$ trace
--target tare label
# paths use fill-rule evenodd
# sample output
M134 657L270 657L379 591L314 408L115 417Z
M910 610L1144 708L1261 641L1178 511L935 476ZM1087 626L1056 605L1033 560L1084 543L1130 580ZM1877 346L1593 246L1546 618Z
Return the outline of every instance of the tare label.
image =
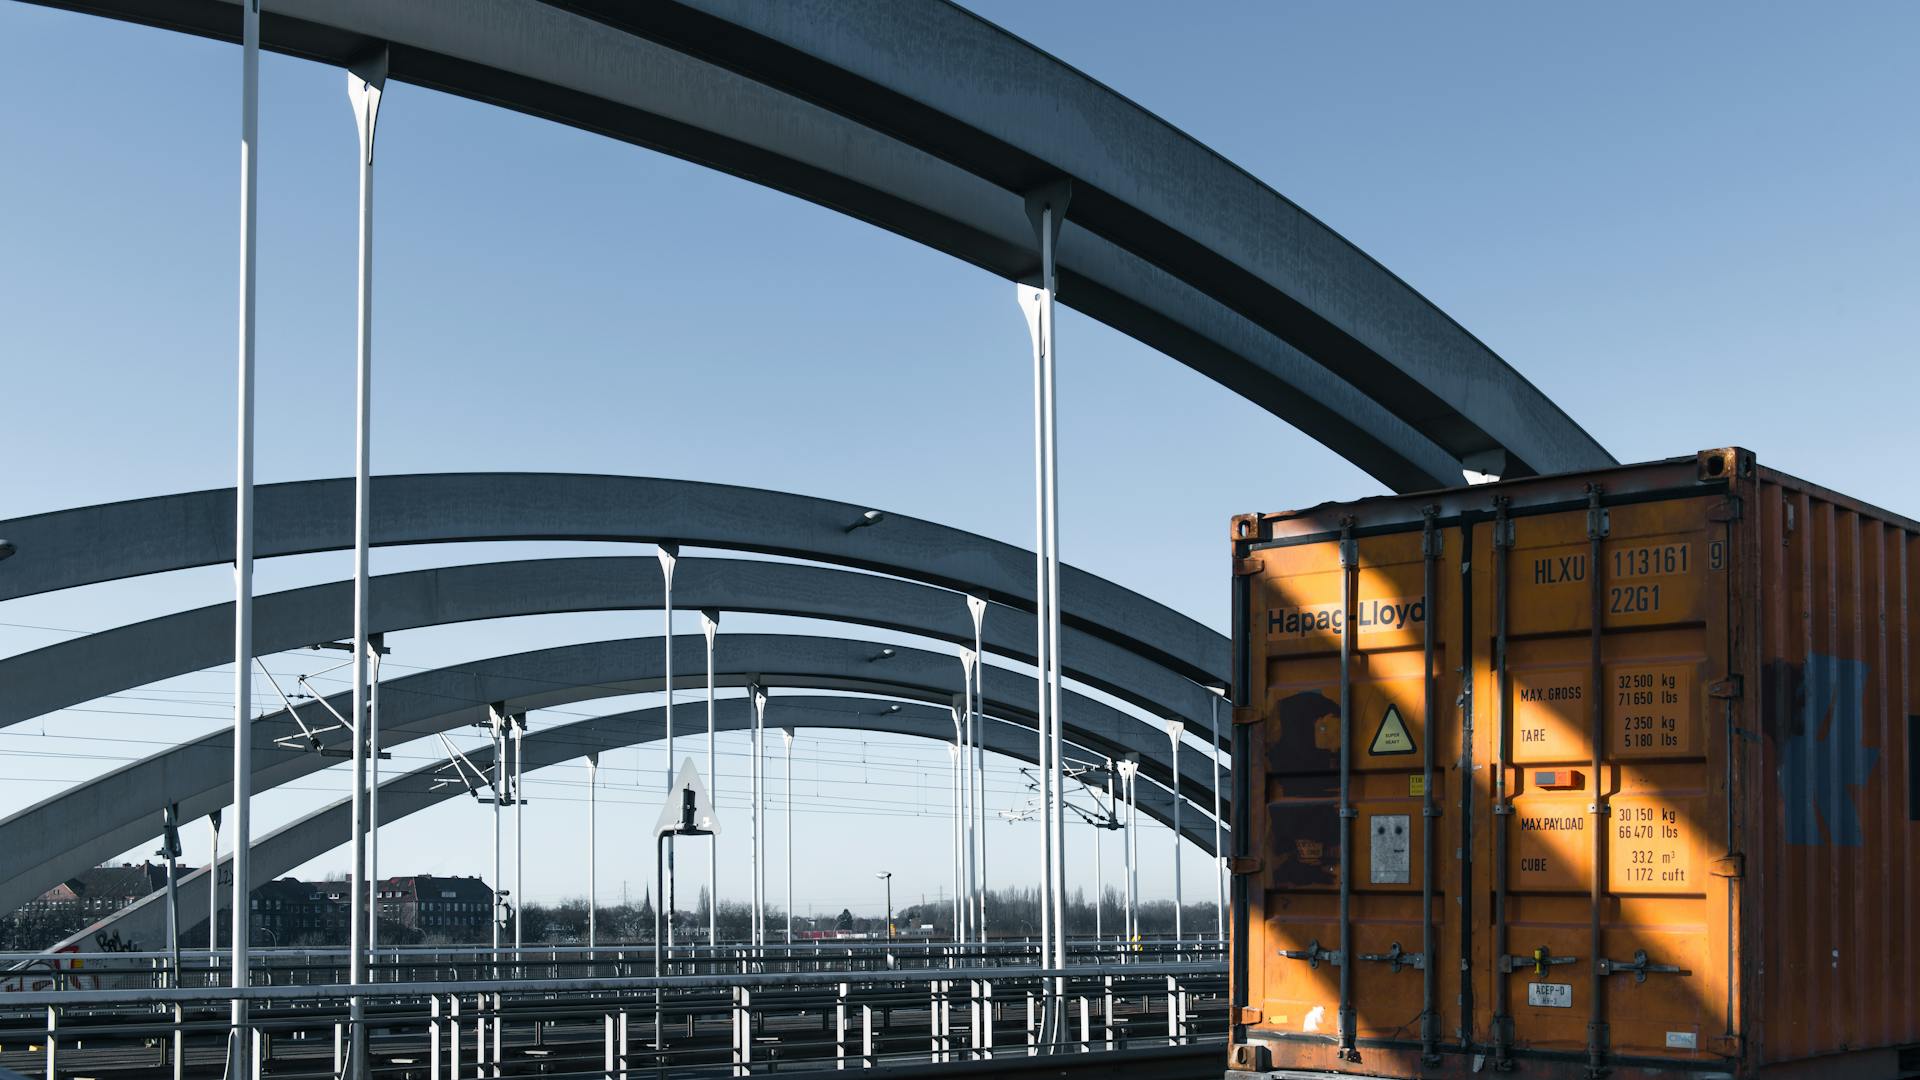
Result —
M1573 1005L1573 986L1569 984L1530 982L1528 986L1528 1002L1529 1006L1572 1009Z
M1697 755L1698 724L1694 722L1694 666L1689 664L1653 665L1623 665L1608 666L1606 702L1610 749L1615 756L1627 758Z
M1698 756L1701 752L1696 695L1696 666L1685 663L1657 664L1629 662L1606 665L1602 695L1609 756L1626 759ZM1583 665L1513 671L1512 729L1509 742L1514 762L1524 764L1583 761L1592 756L1587 736L1593 702L1589 669Z

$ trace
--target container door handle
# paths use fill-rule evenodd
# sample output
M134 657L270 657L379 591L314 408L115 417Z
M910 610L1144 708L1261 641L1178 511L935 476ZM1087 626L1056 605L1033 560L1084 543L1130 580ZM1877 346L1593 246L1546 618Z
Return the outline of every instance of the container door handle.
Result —
M1425 953L1405 953L1397 941L1392 943L1389 952L1382 954L1361 954L1358 958L1364 961L1383 962L1388 963L1392 972L1397 973L1403 967L1411 967L1417 970L1425 970Z
M1601 958L1597 963L1601 975L1610 975L1632 972L1636 983L1644 983L1648 973L1661 973L1684 974L1683 970L1677 966L1651 963L1645 950L1636 950L1632 962Z
M1548 967L1576 963L1579 958L1574 956L1554 956L1548 947L1540 946L1530 955L1507 955L1499 958L1498 967L1501 972L1508 974L1531 966L1536 976L1546 976Z
M1303 959L1308 961L1311 968L1316 969L1323 960L1333 966L1340 966L1342 962L1341 953L1337 950L1324 950L1315 938L1305 950L1280 950L1279 955L1292 959Z

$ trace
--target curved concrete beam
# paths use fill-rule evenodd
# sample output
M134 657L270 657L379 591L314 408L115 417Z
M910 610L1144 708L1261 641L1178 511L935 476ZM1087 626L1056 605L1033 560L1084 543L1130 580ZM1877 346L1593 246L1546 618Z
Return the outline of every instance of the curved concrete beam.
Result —
M379 476L371 481L372 543L378 546L500 540L670 541L693 547L752 551L850 566L951 588L1032 611L1035 557L1025 549L931 522L891 513L869 527L853 527L871 507L746 487L667 479L542 473L469 473ZM233 561L233 490L228 488L77 508L0 522L0 536L15 544L16 554L0 562L0 600L148 574ZM1062 621L1201 683L1228 685L1228 639L1196 621L1097 576L1066 566L1061 567ZM348 549L353 543L352 481L336 479L261 485L255 492L257 558Z
M932 0L868 1L843 8L820 0L767 10L727 0L640 5L526 0L280 0L262 18L263 47L345 67L377 45L389 49L392 78L546 117L716 168L866 220L1010 278L1030 277L1038 259L1022 196L1042 184L1070 178L1076 191L1058 247L1062 300L1163 351L1288 420L1400 491L1459 483L1460 460L1491 451L1507 454L1506 476L1611 464L1604 450L1505 363L1393 275L1273 190L1103 86L971 15ZM55 5L233 41L238 30L233 0L46 0Z
M769 726L880 732L951 742L951 717L945 709L905 703L888 713L885 703L872 699L807 695L769 699ZM527 771L581 759L587 754L664 739L664 710L655 707L529 732L522 744ZM345 843L349 837L349 805L342 799L263 836L252 846L251 867L255 882L267 882ZM96 936L117 935L121 948L163 947L166 921L165 894L161 891L144 898L48 949L51 953L72 945L82 954L97 951ZM443 760L380 785L383 826L467 792L462 785L441 783L448 777ZM1029 763L1035 761L1034 739L1008 724L987 724L982 742L989 751ZM179 923L183 931L203 923L207 915L206 890L193 885L205 881L205 866L183 875L178 891ZM1209 856L1213 854L1213 832L1208 809L1188 802L1182 820L1182 835ZM1145 783L1137 791L1141 813L1170 826L1173 796L1163 787ZM746 730L752 721L744 698L728 698L717 703L715 727L720 731ZM493 762L490 746L468 756L484 770ZM219 863L223 875L231 872L230 854ZM1070 757L1083 752L1069 745Z
M657 609L663 602L659 564L651 557L591 557L516 561L438 568L374 577L370 584L369 632L384 633L477 620L563 612ZM675 601L684 610L706 608L833 620L889 629L972 646L972 626L963 595L894 578L781 562L685 557L676 566ZM0 728L102 696L231 661L232 605L227 602L80 637L0 660ZM1064 634L1062 656L1067 675L1162 717L1183 719L1198 738L1209 738L1215 694L1109 642L1069 629ZM337 582L256 597L253 638L259 656L351 637L351 582ZM992 603L982 626L988 653L1032 663L1035 631L1031 613Z
M217 731L58 793L0 821L0 912L12 910L58 882L155 836L152 814L163 804L176 803L187 820L231 803L231 732ZM508 712L526 712L600 698L662 690L663 647L660 638L639 638L537 650L388 680L382 683L382 747L485 721L490 703L503 703ZM716 642L716 684L734 688L756 681L769 686L884 694L945 705L961 693L960 666L954 657L906 647L835 638L792 635L722 634ZM1139 755L1142 774L1171 787L1170 752L1164 731L1083 695L1068 693L1064 700L1065 733L1079 744L1108 756ZM300 738L300 726L282 711L256 719L253 728L254 789L259 793L337 763L339 759L279 744L280 738ZM1009 722L1033 724L1034 678L990 666L983 681L987 712ZM705 688L705 639L695 634L674 636L676 688ZM1180 790L1197 803L1211 803L1211 763L1191 752L1181 756ZM350 712L349 693L297 708L309 730L332 726L334 713ZM323 748L345 745L342 731L317 736Z

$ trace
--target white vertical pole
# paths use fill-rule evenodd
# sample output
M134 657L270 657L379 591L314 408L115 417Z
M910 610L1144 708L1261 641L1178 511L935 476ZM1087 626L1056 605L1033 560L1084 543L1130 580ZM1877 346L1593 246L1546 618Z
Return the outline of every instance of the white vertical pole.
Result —
M762 831L762 777L760 767L762 751L762 735L767 694L763 687L755 685L750 688L753 717L753 724L750 743L751 749L750 775L752 786L751 838L752 842L752 863L751 944L758 946L764 944L761 906L764 894L763 882L764 872L763 858L764 850Z
M978 802L975 745L977 737L972 710L972 686L977 674L977 653L962 647L960 657L963 673L963 694L953 700L952 705L963 731L962 767L963 773L963 861L965 869L966 903L972 939L984 944L979 918L979 869L977 860L976 813Z
M523 742L526 726L525 714L512 717L513 792L515 847L515 885L514 892L515 910L514 929L515 973L518 978L523 972L520 966L522 960L524 921L518 916L524 905L524 839Z
M717 803L720 787L716 767L716 715L714 649L720 613L713 610L703 610L700 615L706 647L707 671L707 771L712 799ZM710 948L717 944L717 888L718 838L716 834L710 841L709 890L709 929L708 944Z
M1125 803L1119 815L1122 833L1123 871L1125 878L1123 888L1123 940L1130 950L1137 931L1137 885L1138 849L1134 842L1137 824L1133 812L1135 783L1139 763L1131 760L1124 760L1118 763L1121 797Z
M383 54L366 67L347 72L347 88L358 131L357 160L359 179L356 351L356 451L354 581L352 652L352 787L351 799L352 867L349 885L349 984L357 986L366 982L368 917L367 832L367 741L370 733L368 599L370 532L370 449L373 153L377 116L385 75L385 59ZM364 998L357 994L350 999L348 1077L366 1076Z
M673 709L674 700L673 673L674 629L672 595L673 574L679 551L677 544L661 543L656 546L663 577L664 634L665 728L666 748L664 790L669 801L673 795L675 760ZM675 833L666 835L665 870L661 901L665 932L665 943L670 960L674 937L675 890Z
M1105 828L1096 822L1093 840L1096 875L1096 895L1094 907L1096 954L1100 943L1104 942L1103 921L1104 882L1103 853ZM1111 798L1111 782L1109 778L1109 801ZM1098 804L1097 794L1093 801ZM1108 766L1110 776L1111 761Z
M1183 798L1180 792L1179 754L1184 726L1182 720L1167 720L1166 727L1170 741L1173 784L1171 791L1173 806L1172 835L1171 839L1174 893L1174 923L1176 944L1184 940L1183 929L1182 827L1181 823Z
M1225 940L1228 934L1225 925L1226 861L1221 810L1221 767L1218 717L1222 688L1212 688L1214 693L1210 729L1213 790L1214 862L1214 880L1216 896L1216 939Z
M494 777L492 785L492 887L495 893L491 932L492 974L497 981L500 977L501 921L508 909L502 895L501 806L505 796L505 765L506 745L504 730L507 718L504 712L504 703L497 703L488 709L492 732Z
M782 732L786 754L784 796L785 803L786 875L786 943L790 947L794 940L793 852L793 819L792 770L794 731L790 728L783 728Z
M962 921L965 908L961 885L961 837L962 815L959 760L961 749L959 738L959 723L957 713L955 719L955 742L949 746L952 786L953 817L952 830L953 911L953 937L955 945L965 942Z
M1060 551L1058 517L1058 475L1055 310L1056 277L1055 244L1062 206L1047 203L1042 212L1042 272L1044 284L1043 347L1042 351L1045 404L1047 589L1046 630L1048 641L1046 678L1051 749L1050 755L1053 834L1053 881L1056 928L1053 963L1056 968L1066 967L1067 911L1065 876L1064 756L1061 673ZM1064 979L1056 977L1056 1001L1064 1001Z
M209 968L217 968L219 962L217 942L220 910L220 886L218 873L221 814L217 808L209 814L208 819L210 829L209 886L209 916L207 921L209 940Z
M1053 910L1050 883L1054 837L1050 809L1052 800L1047 675L1049 670L1047 622L1046 493L1043 357L1045 339L1042 328L1044 281L1041 290L1018 284L1017 296L1027 319L1033 349L1035 514L1036 527L1035 564L1036 659L1038 699L1036 705L1038 810L1041 823L1041 857L1038 894L1040 905L1041 965L1051 962L1055 914Z
M979 911L977 923L981 942L986 943L986 913L989 888L987 877L987 827L984 740L985 725L984 708L984 688L985 670L983 644L983 623L986 607L985 599L969 596L967 602L974 629L974 662L973 695L968 707L979 725L975 746L977 761L975 773L976 781L975 815L978 821Z
M380 873L378 848L380 821L379 801L380 785L380 653L383 646L383 636L379 634L369 635L368 740L368 778L367 879L368 928L367 951L370 965L377 963ZM369 981L377 981L379 975L369 971Z
M588 926L589 970L597 972L596 964L597 958L590 953L597 945L597 775L598 753L590 753L586 758L589 778L589 887Z
M235 578L233 768L234 822L236 833L233 862L231 985L238 990L249 984L251 797L251 672L253 648L254 464L254 399L257 212L257 172L259 37L259 0L242 0L243 43L238 340L236 524L234 555ZM231 1005L231 1024L227 1059L229 1080L250 1078L251 1044L245 1000L236 996Z
M1138 880L1140 866L1137 803L1138 768L1136 763L1127 780L1128 802L1128 842L1130 846L1130 888L1132 912L1130 919L1130 936L1140 937L1139 913L1140 899Z

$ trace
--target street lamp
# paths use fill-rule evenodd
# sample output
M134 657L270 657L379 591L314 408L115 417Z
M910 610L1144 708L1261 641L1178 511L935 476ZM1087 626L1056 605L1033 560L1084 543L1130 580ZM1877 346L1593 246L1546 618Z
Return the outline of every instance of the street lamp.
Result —
M886 918L887 936L890 941L894 939L891 893L891 872L878 872L875 876L885 882L886 890Z

